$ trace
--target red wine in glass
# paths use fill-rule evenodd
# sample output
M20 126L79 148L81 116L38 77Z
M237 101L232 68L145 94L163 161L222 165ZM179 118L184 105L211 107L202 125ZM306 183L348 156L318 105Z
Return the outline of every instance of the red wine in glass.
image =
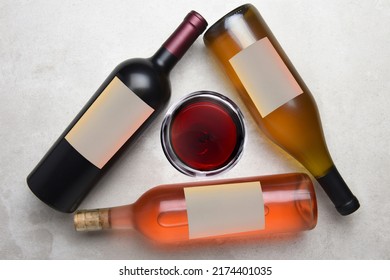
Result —
M229 169L236 164L242 152L245 135L245 128L242 114L237 106L228 98L218 93L207 91L202 91L191 94L179 102L169 110L162 126L162 142L164 151L172 165L185 174L194 176L211 175L216 174Z

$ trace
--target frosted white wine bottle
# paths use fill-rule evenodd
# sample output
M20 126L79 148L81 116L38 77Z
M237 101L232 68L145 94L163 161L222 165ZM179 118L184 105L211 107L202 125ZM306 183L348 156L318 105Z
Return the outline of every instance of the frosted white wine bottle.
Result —
M335 167L325 142L318 110L314 99L310 91L296 70L254 5L247 4L237 8L226 15L209 28L204 35L204 41L207 47L217 59L235 86L261 130L275 143L281 147L296 159L312 173L325 191L341 215L347 215L353 213L361 206Z

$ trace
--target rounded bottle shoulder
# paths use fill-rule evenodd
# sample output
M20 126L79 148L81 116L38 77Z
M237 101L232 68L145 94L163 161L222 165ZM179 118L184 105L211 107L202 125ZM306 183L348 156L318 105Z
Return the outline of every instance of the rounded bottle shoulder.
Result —
M163 71L159 66L152 62L153 61L149 58L132 58L124 61L117 66L115 70L116 72L120 72L124 73L129 72L137 72L142 71L150 75L152 75L165 76L168 80L168 74Z
M167 104L170 97L171 89L169 76L165 73L149 59L139 58L133 58L125 61L118 65L118 66L114 71L114 75L118 77L121 81L144 101L149 105L155 109L158 109Z

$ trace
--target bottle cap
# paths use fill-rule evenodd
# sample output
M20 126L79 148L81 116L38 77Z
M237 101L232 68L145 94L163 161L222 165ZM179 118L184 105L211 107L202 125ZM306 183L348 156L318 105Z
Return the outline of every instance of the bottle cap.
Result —
M185 17L184 21L187 22L191 23L197 30L198 28L198 33L199 35L203 33L206 28L208 24L206 20L198 13L196 11L192 11Z
M356 197L354 195L353 197L350 201L339 207L336 207L337 211L342 215L345 216L351 214L357 210L360 206L360 204Z
M345 216L350 214L356 211L360 206L360 204L356 197L354 196L334 165L325 175L317 179L317 180L334 204L337 210L341 215Z
M109 228L109 213L108 209L97 209L95 210L84 210L76 212L74 216L74 226L77 232L78 231L96 231Z
M175 31L166 41L163 45L167 50L175 56L180 59L188 49L198 37L206 28L208 24L206 20L198 13L192 10L185 18L178 28Z

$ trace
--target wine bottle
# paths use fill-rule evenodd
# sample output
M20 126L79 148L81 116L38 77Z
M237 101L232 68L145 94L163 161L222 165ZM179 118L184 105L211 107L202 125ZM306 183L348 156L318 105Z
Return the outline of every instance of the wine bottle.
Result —
M224 237L256 236L264 234L296 232L313 229L317 222L317 207L315 194L312 182L307 174L295 173L255 177L165 185L159 186L151 189L145 193L133 204L111 208L77 211L74 216L74 223L76 231L92 231L108 229L134 229L149 239L157 243L164 244L200 239L210 239Z
M206 46L216 58L235 86L259 127L271 140L290 154L309 170L315 177L334 204L339 213L343 215L351 214L359 208L359 202L350 190L334 165L325 142L318 111L314 98L261 16L254 6L250 4L246 4L237 8L223 17L207 30L204 36L204 41Z
M205 30L207 23L202 16L192 10L184 20L152 57L145 59L138 58L126 60L117 66L100 87L27 178L28 185L35 195L44 202L57 210L64 212L74 212L82 200L125 148L131 145L134 141L166 106L170 97L170 87L169 74L171 70L201 33Z

